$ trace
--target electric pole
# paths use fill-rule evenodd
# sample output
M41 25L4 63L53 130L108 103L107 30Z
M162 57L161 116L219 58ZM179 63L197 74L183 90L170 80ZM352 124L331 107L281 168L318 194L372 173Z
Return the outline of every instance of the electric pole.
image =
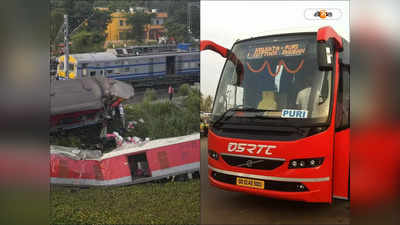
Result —
M69 33L68 16L66 13L64 16L64 68L65 78L68 79L69 77Z
M193 33L191 31L191 7L192 3L188 3L187 12L187 17L188 15L187 20L187 29L189 34Z
M200 8L198 7L200 7L200 3L198 2L189 2L187 5L187 30L191 40L192 38L192 12L191 10L193 6Z

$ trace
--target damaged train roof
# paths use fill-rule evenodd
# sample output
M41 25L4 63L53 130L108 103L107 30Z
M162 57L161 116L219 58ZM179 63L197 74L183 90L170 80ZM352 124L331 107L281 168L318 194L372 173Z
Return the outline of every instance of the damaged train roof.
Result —
M54 80L51 86L50 101L51 108L50 113L52 115L71 113L79 111L84 111L104 108L104 99L111 98L109 99L120 98L125 100L133 97L134 91L132 86L123 82L102 77L91 77L87 78L66 80Z

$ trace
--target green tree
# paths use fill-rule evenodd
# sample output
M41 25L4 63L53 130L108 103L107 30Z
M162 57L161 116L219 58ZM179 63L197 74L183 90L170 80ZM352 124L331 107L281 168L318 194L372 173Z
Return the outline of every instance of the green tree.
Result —
M155 89L149 88L151 89L147 88L144 94L144 96L143 101L148 102L149 102L153 101L157 99L157 93Z
M192 41L187 30L188 26L188 11L189 3L199 3L199 1L187 0L174 0L172 1L168 1L169 3L167 6L166 10L169 16L167 20L165 25L168 31L167 34L170 37L172 37L179 42L185 41L187 42ZM191 14L191 27L192 35L196 38L200 38L200 11L199 4L191 4L190 10Z
M211 112L213 103L213 98L210 96L209 95L207 96L206 97L201 94L200 109L203 112Z
M187 30L185 25L183 24L177 23L171 20L167 20L167 21L165 24L165 26L167 30L167 36L171 38L172 37L178 42L184 42L187 36Z
M124 10L128 11L131 6L132 8L132 2L128 1L109 1L108 3L108 7L110 11Z
M133 15L129 14L127 16L127 23L132 26L132 30L130 32L130 37L139 42L143 42L145 35L145 26L146 24L150 24L151 20L151 18L155 15L137 11Z
M190 88L189 84L183 84L179 87L177 95L178 94L180 96L187 96L189 95L191 91L191 86Z
M211 96L207 96L204 100L203 108L202 111L207 112L211 112L212 108L213 100Z
M200 37L200 9L199 5L197 6L192 6L191 11L191 29L193 37L199 39Z
M56 44L56 40L61 38L62 36L63 32L58 33L63 24L63 11L59 9L55 9L57 10L51 10L50 13L50 42L53 48L54 48Z
M69 18L69 25L70 39L72 43L71 49L71 53L79 53L93 51L104 51L103 47L106 36L105 31L108 23L111 21L110 12L97 10L94 7L94 0L81 1L65 0L52 0L50 3L50 39L54 45L58 42L62 42L63 38L58 38L57 33L63 21L63 14L67 14Z
M94 10L92 15L87 19L87 23L85 25L85 29L89 31L93 31L101 33L104 35L105 35L105 31L107 27L107 26L111 21L111 17L110 12L106 11Z
M104 35L101 34L97 32L91 32L86 30L82 30L82 31L75 33L71 38L72 44L71 49L71 53L80 53L91 52L95 52L104 51L103 46L105 38Z
M83 22L87 19L87 17L93 14L93 6L91 2L89 1L82 1L64 0L64 8L65 12L69 17L69 25L70 31L71 31L75 29Z

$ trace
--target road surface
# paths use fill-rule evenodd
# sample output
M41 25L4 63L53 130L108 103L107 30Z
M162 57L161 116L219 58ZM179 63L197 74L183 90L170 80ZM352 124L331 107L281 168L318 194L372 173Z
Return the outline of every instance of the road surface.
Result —
M215 188L208 183L207 176L207 138L201 138L201 223L204 224L350 224L350 202L342 200L334 200L332 204L316 204L279 200L266 198L243 193L231 192Z

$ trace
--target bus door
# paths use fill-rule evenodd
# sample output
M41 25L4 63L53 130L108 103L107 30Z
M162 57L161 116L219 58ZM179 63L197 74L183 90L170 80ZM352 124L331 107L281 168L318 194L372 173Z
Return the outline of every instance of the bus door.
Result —
M350 159L349 154L350 156L349 148L350 150L350 76L350 68L348 64L340 63L340 71L336 110L335 129L334 161L333 168L333 197L340 199L349 199L349 186Z

